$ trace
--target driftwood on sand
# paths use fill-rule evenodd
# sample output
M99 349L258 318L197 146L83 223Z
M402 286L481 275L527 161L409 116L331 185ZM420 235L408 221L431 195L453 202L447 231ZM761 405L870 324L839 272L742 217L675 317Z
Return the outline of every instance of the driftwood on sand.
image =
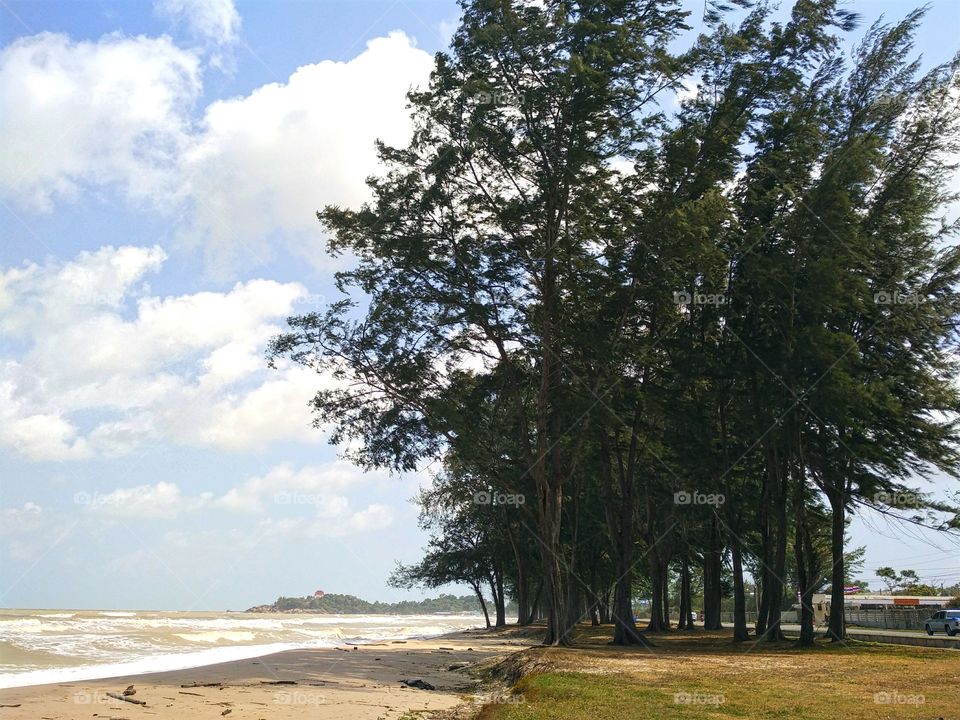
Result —
M111 697L111 698L138 705L145 706L148 704L145 701L139 700L119 693L107 692L107 696Z

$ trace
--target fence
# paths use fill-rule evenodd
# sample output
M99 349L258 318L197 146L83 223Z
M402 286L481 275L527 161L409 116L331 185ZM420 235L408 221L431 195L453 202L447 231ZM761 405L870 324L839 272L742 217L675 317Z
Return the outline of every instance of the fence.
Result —
M797 611L791 610L781 611L781 623L786 624L790 624L799 623L799 616ZM721 614L721 622L727 625L733 625L734 621L734 614L731 612L725 612ZM746 625L753 626L757 622L758 612L745 612L746 618Z
M864 610L847 610L845 616L848 624L869 627L889 629L923 630L925 620L931 616L938 608L899 608Z
M847 624L864 627L891 629L924 630L924 621L935 612L938 608L891 608L889 609L861 610L847 609L845 615ZM798 613L794 610L781 612L781 622L785 624L794 624L799 623ZM747 625L751 626L755 624L757 617L757 612L746 612ZM721 618L723 623L727 625L733 625L733 613L722 613Z

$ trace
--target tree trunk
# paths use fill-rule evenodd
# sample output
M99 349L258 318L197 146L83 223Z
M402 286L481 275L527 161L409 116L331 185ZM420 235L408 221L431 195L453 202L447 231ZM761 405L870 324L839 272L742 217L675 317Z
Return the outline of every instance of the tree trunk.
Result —
M734 592L734 642L741 642L747 640L749 636L746 621L746 608L743 573L741 544L738 536L733 531L729 540L731 548L733 570Z
M787 475L784 462L770 440L765 441L767 470L765 478L770 487L769 498L774 511L772 532L770 534L772 541L772 551L771 564L765 569L763 590L766 602L766 627L764 635L765 639L771 642L784 640L781 628L781 608L784 593L783 578L785 572L787 539L786 505L787 501L785 484Z
M831 598L828 628L828 636L835 642L846 640L845 607L845 596L844 592L845 578L844 554L845 512L845 480L837 479L838 488L834 484L827 493L832 511L831 544L832 567L831 574Z
M663 621L664 614L663 578L664 574L663 565L658 552L652 549L649 553L650 565L651 598L650 617L647 627L647 632L662 632L668 630Z
M797 512L794 546L798 581L800 592L800 620L801 628L799 642L799 646L813 646L813 623L812 610L808 601L808 589L812 581L808 574L808 564L807 553L813 550L807 548L808 537L804 527L806 521L803 515L803 501L801 498Z
M551 483L551 487L547 488L542 524L543 590L547 624L547 631L543 641L543 645L570 645L568 621L565 604L565 590L563 582L559 556L560 546L561 491Z
M759 606L758 604L757 619L755 625L755 633L758 637L766 634L768 613L770 601L769 595L766 589L768 572L765 565L761 565L760 573L760 577L756 579L756 590ZM767 556L766 551L762 555ZM764 545L767 542L765 538Z
M525 624L529 625L535 622L543 616L541 609L541 604L543 589L543 583L542 578L537 587L536 593L532 596L532 600L530 604L530 614L526 619Z
M662 566L661 585L661 590L663 599L662 604L662 621L663 627L667 630L671 630L670 609L669 580L669 564L665 561Z
M608 588L603 594L602 598L599 605L599 619L601 624L610 624L611 620L610 615L610 591Z
M693 629L693 623L691 615L692 606L690 572L688 559L684 558L681 565L680 590L679 617L677 627L678 630L686 630Z
M485 618L486 629L491 628L491 624L488 611L487 606L479 586L479 582L475 584L472 584L473 589L477 597Z
M722 588L721 583L722 559L722 545L717 526L716 518L712 518L709 535L709 545L704 557L703 567L704 575L704 630L722 630L721 615Z
M496 622L496 627L503 627L506 625L505 600L505 596L503 578L503 574L499 571L495 571L495 600Z

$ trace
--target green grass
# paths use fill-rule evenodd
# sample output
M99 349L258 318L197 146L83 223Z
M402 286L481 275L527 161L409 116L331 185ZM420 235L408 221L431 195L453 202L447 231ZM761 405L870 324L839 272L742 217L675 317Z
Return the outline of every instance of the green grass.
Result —
M534 648L525 652L524 660L537 669L520 680L514 689L523 700L486 705L479 717L483 720L556 720L577 719L658 720L666 718L737 718L827 720L861 720L957 718L960 707L960 652L877 644L820 645L807 651L788 643L732 644L726 635L698 632L688 635L665 635L654 637L657 647L652 651L636 648L616 648L605 645L609 630L583 632L575 649ZM876 703L876 692L900 697L901 703Z

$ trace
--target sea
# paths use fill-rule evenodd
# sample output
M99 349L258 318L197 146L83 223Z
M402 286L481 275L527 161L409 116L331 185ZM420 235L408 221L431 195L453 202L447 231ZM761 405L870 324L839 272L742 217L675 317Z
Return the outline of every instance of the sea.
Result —
M317 615L276 613L55 610L0 609L0 688L97 679L195 667L258 656L290 649L330 647L347 644L365 644L402 639L426 638L484 625L481 615Z

